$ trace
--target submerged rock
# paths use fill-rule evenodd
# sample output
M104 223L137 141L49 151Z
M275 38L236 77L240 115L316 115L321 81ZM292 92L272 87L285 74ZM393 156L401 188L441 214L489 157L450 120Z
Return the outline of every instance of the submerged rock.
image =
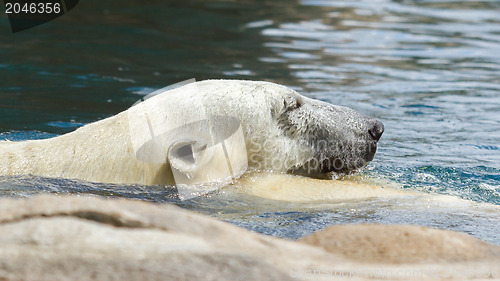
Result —
M413 226L355 225L336 226L307 237L298 242L271 237L251 232L223 222L170 205L161 205L133 200L103 199L90 197L43 195L25 199L0 199L0 280L286 280L307 280L349 278L354 280L381 279L451 279L500 278L500 251L498 246L491 245L464 234Z

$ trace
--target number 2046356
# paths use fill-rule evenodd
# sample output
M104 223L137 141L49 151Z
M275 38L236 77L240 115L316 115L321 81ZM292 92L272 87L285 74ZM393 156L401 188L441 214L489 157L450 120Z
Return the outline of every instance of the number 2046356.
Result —
M58 14L63 13L62 6L61 8L61 3L46 3L48 2L42 3L26 3L8 2L4 4L6 9L5 12L7 14Z

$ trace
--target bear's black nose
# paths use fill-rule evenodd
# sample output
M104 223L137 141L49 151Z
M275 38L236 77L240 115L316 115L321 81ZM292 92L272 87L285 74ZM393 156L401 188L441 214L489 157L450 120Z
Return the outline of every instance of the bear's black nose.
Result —
M380 121L376 120L373 121L372 126L368 131L370 135L371 135L374 140L378 141L382 135L384 131L384 126Z

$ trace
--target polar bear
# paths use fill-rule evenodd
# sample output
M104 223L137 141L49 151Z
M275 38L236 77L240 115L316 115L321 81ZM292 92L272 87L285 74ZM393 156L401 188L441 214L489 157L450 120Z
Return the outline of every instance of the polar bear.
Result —
M96 182L124 184L167 185L176 184L175 175L184 175L186 179L192 178L194 173L199 178L217 175L218 170L227 169L228 157L232 157L243 163L230 172L237 176L248 170L269 171L319 177L331 173L343 173L358 169L373 159L378 141L384 130L382 123L375 119L364 116L351 109L308 98L287 87L269 82L230 80L205 80L169 90L146 100L112 117L86 125L70 133L49 139L16 142L0 141L0 175L29 175L86 180ZM214 138L226 139L225 146L210 150L217 142ZM207 134L211 127L216 127L219 135Z

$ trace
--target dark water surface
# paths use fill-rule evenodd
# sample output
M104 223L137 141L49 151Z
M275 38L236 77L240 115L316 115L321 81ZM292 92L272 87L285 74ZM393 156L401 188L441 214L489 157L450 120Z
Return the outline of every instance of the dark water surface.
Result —
M392 180L409 189L456 196L479 203L500 204L500 1L391 1L387 0L371 1L284 0L264 1L150 1L146 5L139 1L97 1L83 0L68 14L52 22L20 33L12 34L5 14L0 19L0 138L15 140L46 138L71 131L84 124L108 117L128 108L139 98L155 89L186 79L231 78L274 81L289 86L308 96L352 108L381 120L386 128L375 159L366 173ZM158 202L174 202L184 207L213 215L253 230L278 236L297 238L332 224L352 222L413 223L467 232L500 245L500 215L496 209L459 204L440 209L438 204L409 199L397 202L372 200L318 204L286 204L242 196L213 195L180 202L175 194L160 187L120 186L22 177L1 179L0 187L3 196L27 196L42 192L79 193L136 198ZM435 207L426 211L428 203Z

